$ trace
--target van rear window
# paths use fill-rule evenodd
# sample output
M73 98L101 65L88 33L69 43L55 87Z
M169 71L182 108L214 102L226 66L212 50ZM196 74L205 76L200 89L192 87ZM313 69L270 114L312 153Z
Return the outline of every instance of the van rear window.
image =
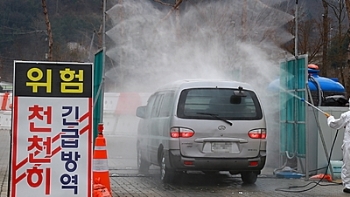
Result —
M222 88L195 88L193 89L186 89L181 92L177 110L177 115L179 118L190 119L215 119L214 115L215 116L227 119L228 120L257 120L262 118L262 112L260 104L255 93L251 91L247 90L243 90Z

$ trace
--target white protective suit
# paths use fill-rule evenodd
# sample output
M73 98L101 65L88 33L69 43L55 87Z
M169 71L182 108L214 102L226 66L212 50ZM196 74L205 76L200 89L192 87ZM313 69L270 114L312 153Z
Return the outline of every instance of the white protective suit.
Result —
M350 108L349 111L342 113L339 119L335 119L331 114L327 119L327 125L334 129L340 129L343 127L345 128L343 142L342 146L343 156L343 164L341 172L341 177L344 187L350 189Z

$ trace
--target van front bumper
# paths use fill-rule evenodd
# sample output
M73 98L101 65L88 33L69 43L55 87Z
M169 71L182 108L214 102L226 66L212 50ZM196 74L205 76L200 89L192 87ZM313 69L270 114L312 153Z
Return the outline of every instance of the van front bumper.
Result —
M231 171L235 172L250 171L259 171L265 166L266 158L266 151L261 151L259 156L251 158L204 158L184 157L181 155L179 150L169 150L168 153L168 161L167 165L174 170L179 171L195 170L204 171ZM254 166L250 166L251 162L252 163L258 164Z

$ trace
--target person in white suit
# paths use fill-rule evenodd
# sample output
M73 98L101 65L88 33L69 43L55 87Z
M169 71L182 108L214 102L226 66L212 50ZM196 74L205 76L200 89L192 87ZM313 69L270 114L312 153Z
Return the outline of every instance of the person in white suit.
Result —
M326 113L328 126L334 129L339 129L344 127L345 131L344 130L344 135L342 147L343 157L343 163L341 172L341 176L342 182L344 187L343 192L348 193L350 193L350 108L349 106L349 111L342 113L339 119L335 119L332 115ZM350 98L349 101L350 103Z

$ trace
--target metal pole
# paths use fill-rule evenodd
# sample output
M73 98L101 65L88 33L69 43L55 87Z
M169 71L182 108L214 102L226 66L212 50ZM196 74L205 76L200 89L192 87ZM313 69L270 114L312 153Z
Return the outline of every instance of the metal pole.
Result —
M295 64L294 66L296 67L298 63L298 27L298 0L296 0L295 13L295 40L294 38L295 44L294 48L295 55L294 53L295 59ZM296 153L295 151L297 162L301 160L302 159L297 156L298 152L298 135L299 137L298 128L299 124L297 120L296 113L297 112L299 111L295 111L294 118L294 126L295 144L296 148L295 146ZM308 169L305 166L304 171L308 172L307 171ZM307 163L307 159L305 156L305 163ZM301 168L303 169L303 167L301 164ZM295 94L297 93L296 91ZM295 82L296 84L296 81Z
M298 55L298 0L296 0L295 16L295 57L299 56Z
M103 119L104 103L104 94L105 76L105 62L106 48L105 44L106 26L106 6L107 0L103 0L103 19L102 36L102 50L103 48L102 54L102 70L101 75L102 73L102 78L101 83L99 89L101 90L100 95L101 100L100 107L101 105L100 123L103 123Z

